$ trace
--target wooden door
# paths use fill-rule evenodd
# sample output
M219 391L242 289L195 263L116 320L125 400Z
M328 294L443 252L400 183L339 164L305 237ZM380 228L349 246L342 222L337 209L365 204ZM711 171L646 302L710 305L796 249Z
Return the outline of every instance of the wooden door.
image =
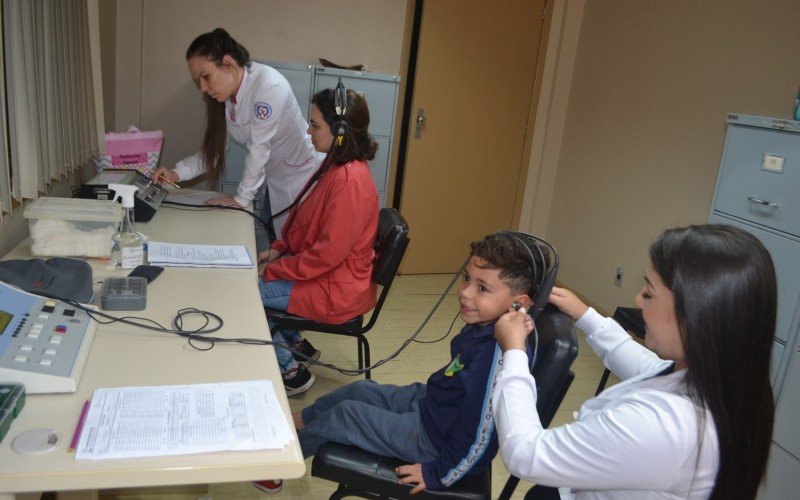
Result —
M470 242L500 229L509 229L516 220L523 190L528 155L525 150L527 128L533 124L532 103L540 54L543 62L542 36L545 18L545 0L427 0L423 7L407 150L400 208L409 223L411 242L401 267L402 274L455 272L468 254ZM419 109L426 121L415 139L415 125Z

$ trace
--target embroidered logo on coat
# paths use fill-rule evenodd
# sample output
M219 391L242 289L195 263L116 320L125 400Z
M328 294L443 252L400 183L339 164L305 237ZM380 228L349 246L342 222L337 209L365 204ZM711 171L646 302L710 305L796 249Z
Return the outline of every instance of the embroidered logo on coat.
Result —
M456 373L461 371L464 367L460 360L460 354L453 359L444 372L445 376L452 377Z
M267 103L262 101L262 102L256 102L254 111L255 117L261 120L265 120L269 118L272 114L272 110L271 106Z

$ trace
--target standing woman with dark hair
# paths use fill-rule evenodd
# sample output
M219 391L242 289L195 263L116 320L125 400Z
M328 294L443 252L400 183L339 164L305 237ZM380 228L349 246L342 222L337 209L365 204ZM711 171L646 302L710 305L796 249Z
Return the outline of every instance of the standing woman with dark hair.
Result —
M207 105L206 128L200 152L177 163L173 171L160 166L152 176L157 181L164 178L171 182L186 181L208 171L213 186L224 170L226 149L228 136L247 148L243 175L235 197L226 196L209 199L206 204L244 207L254 199L258 190L266 179L266 192L270 207L264 207L264 215L276 214L288 206L312 174L318 165L310 139L306 133L307 126L288 81L277 70L265 65L251 62L248 51L221 28L199 36L191 43L186 54L189 71L205 98ZM273 221L278 234L286 217L280 217Z
M367 162L375 157L377 144L368 132L369 113L365 98L341 87L340 94L347 101L344 116L337 115L334 89L322 90L313 97L308 131L316 151L328 153L319 169L302 190L289 214L279 239L273 242L269 250L259 254L259 263L265 266L259 285L264 306L325 323L342 323L368 311L376 305L377 289L371 278L375 253L373 247L377 232L378 214L378 195ZM305 359L295 360L289 351L277 347L276 352L288 395L293 395L309 390L315 379L304 365ZM273 341L284 343L311 358L317 359L320 353L294 330L273 331ZM340 131L342 135L334 135L334 130Z
M494 415L504 462L511 473L541 485L572 488L569 498L638 499L685 498L754 499L765 474L773 425L774 403L769 378L772 339L775 331L777 300L776 276L771 258L764 246L751 234L728 225L703 225L665 231L650 248L650 263L645 275L645 285L636 298L646 324L645 343L654 353L638 344L614 320L602 317L567 290L554 288L549 301L577 321L576 326L586 333L586 342L622 381L582 405L574 423L544 430L535 411L536 385L518 351L527 334L522 313L509 313L499 320L494 331L505 357L494 398ZM559 498L554 490L541 489L536 498Z

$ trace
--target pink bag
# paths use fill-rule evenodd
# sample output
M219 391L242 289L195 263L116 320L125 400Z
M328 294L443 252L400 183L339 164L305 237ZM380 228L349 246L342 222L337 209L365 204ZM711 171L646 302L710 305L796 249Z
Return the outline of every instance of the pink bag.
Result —
M163 141L163 131L140 131L134 126L130 126L125 133L105 132L105 155L94 157L95 170L98 172L109 169L120 169L137 170L148 176L151 172L157 168Z

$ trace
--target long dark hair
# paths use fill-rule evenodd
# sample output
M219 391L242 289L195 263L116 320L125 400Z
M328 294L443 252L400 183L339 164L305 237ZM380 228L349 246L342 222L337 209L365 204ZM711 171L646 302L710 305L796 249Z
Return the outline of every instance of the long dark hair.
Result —
M657 273L674 295L676 316L688 367L685 380L690 396L698 406L707 408L712 415L719 441L719 467L710 499L754 499L766 471L773 425L774 403L770 380L770 364L772 341L776 326L777 288L774 266L769 253L759 240L749 233L728 225L703 225L665 231L650 248L650 259Z
M347 123L347 131L340 146L335 139L323 163L323 167L328 167L332 165L342 165L355 160L361 160L365 161L374 159L378 146L376 142L368 132L370 119L368 107L366 101L360 94L348 89L347 94L347 108L344 118ZM334 89L325 89L318 92L313 96L311 101L320 111L325 121L332 130L338 118L335 110Z
M207 106L206 127L201 148L202 158L212 184L216 182L225 168L225 153L227 137L227 130L225 114L225 103L220 103L206 95L204 96ZM217 28L212 31L201 35L193 40L186 52L186 61L195 56L204 57L214 61L217 66L221 65L224 56L229 55L243 68L248 67L250 63L250 56L247 49L234 40L223 28Z
M365 99L359 94L347 89L347 108L344 118L347 123L347 130L340 146L335 137L321 165L297 196L291 205L277 214L273 215L273 219L296 207L310 190L332 168L356 160L366 161L374 159L378 146L377 142L368 132L369 120L369 110ZM313 96L311 101L320 111L327 125L333 130L338 117L335 110L334 89L325 89L318 92ZM293 222L294 217L291 213L284 228L290 227Z

